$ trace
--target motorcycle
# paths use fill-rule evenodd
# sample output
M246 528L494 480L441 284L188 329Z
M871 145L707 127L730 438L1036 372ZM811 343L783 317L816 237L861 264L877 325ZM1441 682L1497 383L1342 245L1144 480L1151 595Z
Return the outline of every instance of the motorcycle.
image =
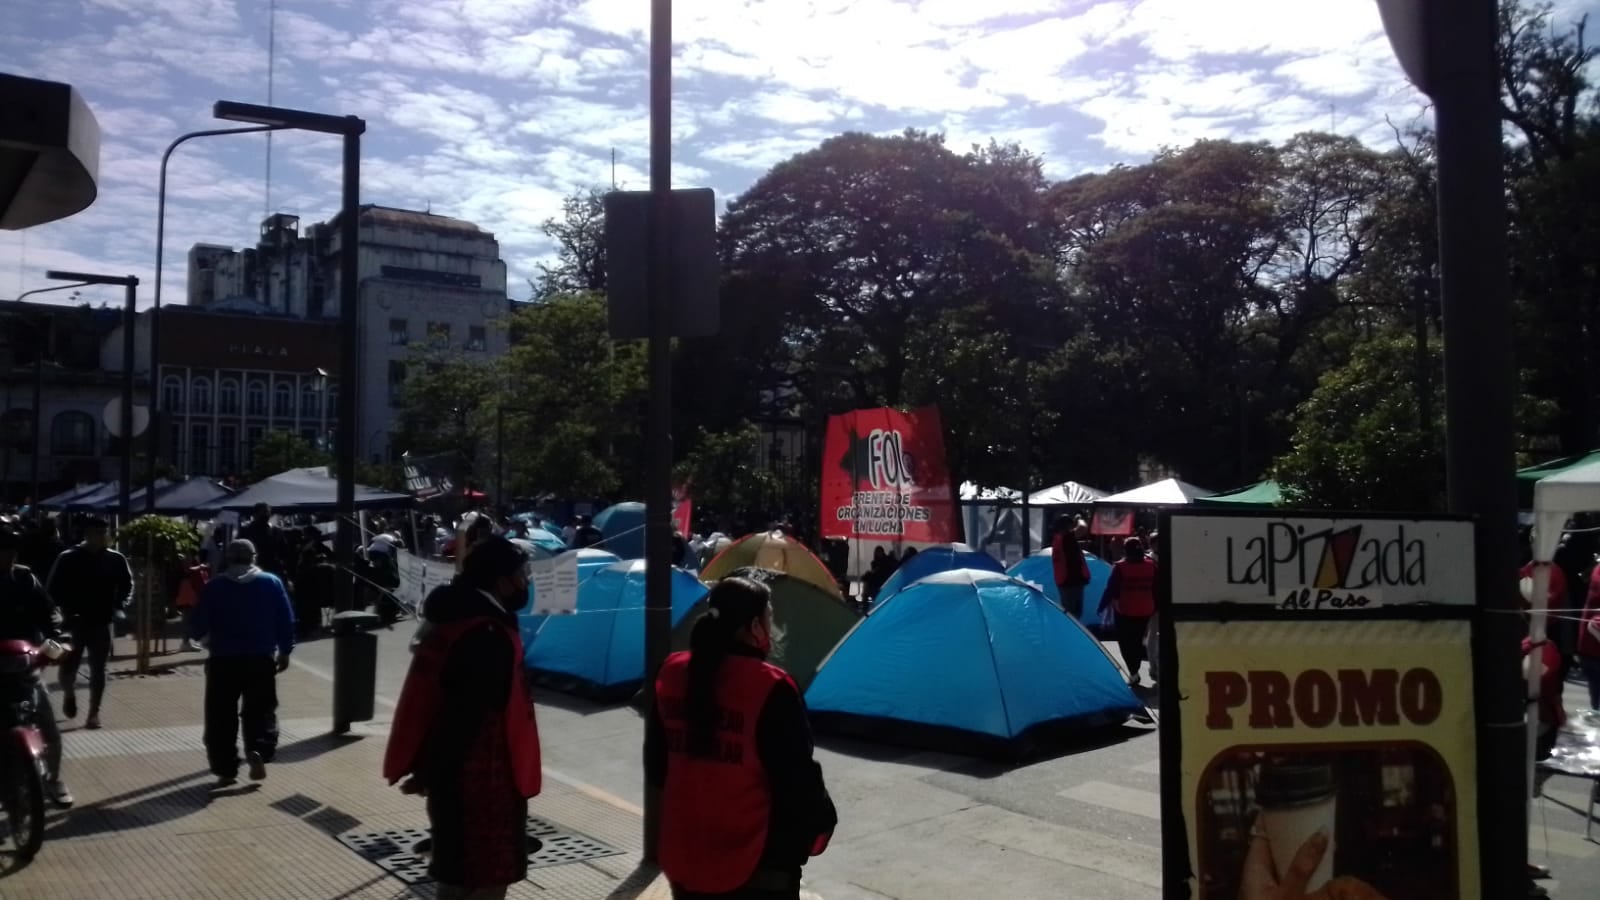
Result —
M40 646L21 640L0 641L0 736L0 808L5 812L12 842L21 861L30 861L41 848L45 829L46 741L34 722L36 680L35 671L65 655L68 649L51 640Z

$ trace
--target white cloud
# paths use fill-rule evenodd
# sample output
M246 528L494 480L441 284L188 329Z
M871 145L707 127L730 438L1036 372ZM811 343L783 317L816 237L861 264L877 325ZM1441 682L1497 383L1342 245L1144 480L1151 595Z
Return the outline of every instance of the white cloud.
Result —
M716 186L721 197L745 189L769 167L846 129L889 134L911 126L944 130L956 150L992 139L1018 142L1041 155L1055 177L1143 159L1156 148L1208 136L1278 140L1302 129L1331 127L1386 144L1385 115L1412 121L1423 102L1401 79L1371 0L1300 6L1257 0L697 0L675 4L673 183ZM614 150L618 183L640 189L648 182L647 43L650 5L638 0L278 0L274 103L364 116L363 201L422 207L472 220L496 234L516 284L550 248L539 227L570 191L611 183ZM179 132L215 126L209 107L216 98L266 101L267 10L238 0L85 0L46 8L0 39L0 49L26 72L77 84L99 115L105 138L100 197L91 209L63 223L0 237L0 265L17 258L19 285L41 279L45 261L148 275L153 259L156 168L161 148ZM179 290L186 247L196 241L248 244L266 207L262 138L196 141L174 157L169 194L168 289ZM314 221L335 212L341 175L337 138L285 133L274 139L273 206ZM1558 23L1600 8L1600 0L1561 0Z

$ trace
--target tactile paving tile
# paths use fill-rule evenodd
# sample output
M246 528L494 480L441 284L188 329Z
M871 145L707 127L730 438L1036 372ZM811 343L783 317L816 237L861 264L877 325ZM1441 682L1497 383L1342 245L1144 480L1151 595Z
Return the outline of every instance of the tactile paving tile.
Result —
M411 852L415 844L428 836L427 830L411 828L336 835L337 840L356 853L409 885L429 883L428 860ZM571 864L599 858L621 855L625 852L586 835L562 831L552 823L537 817L529 816L527 834L540 845L529 856L528 863L530 870Z

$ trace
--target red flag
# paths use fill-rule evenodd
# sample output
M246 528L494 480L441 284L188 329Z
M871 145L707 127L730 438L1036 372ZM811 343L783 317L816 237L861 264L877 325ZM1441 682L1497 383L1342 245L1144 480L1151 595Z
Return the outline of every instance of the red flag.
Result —
M955 540L957 523L943 445L941 421L937 407L931 406L908 412L885 408L862 410L830 417L826 431L821 488L822 510L821 537L875 539L893 542L942 543Z

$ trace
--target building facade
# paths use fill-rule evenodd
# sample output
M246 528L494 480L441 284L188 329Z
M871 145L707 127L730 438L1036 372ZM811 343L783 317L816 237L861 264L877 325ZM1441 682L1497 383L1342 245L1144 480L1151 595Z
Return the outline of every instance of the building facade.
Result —
M119 310L32 303L0 303L0 469L4 500L15 503L52 496L75 485L116 479L121 444L104 423L107 404L121 395L121 374L101 369L100 345L121 318ZM38 393L41 434L35 435L34 394ZM136 383L137 390L148 390L148 382L140 378Z
M219 478L243 474L255 464L255 450L267 433L277 430L293 432L313 445L330 447L337 420L338 339L336 322L298 319L259 310L209 309L169 306L141 314L135 329L135 372L149 373L149 331L152 320L159 315L161 340L159 364L156 369L163 456L183 475L204 475ZM103 344L102 367L110 373L121 369L120 328Z
M390 438L399 391L422 344L467 355L503 353L508 345L506 271L495 236L471 223L430 213L368 205L360 208L358 311L360 362L357 435L358 454L375 462L396 457L407 448L393 446ZM196 311L238 312L248 309L265 316L326 323L339 317L339 219L302 228L297 217L277 214L263 221L258 246L239 250L208 244L196 244L189 252L188 304ZM337 334L329 342L337 350Z

